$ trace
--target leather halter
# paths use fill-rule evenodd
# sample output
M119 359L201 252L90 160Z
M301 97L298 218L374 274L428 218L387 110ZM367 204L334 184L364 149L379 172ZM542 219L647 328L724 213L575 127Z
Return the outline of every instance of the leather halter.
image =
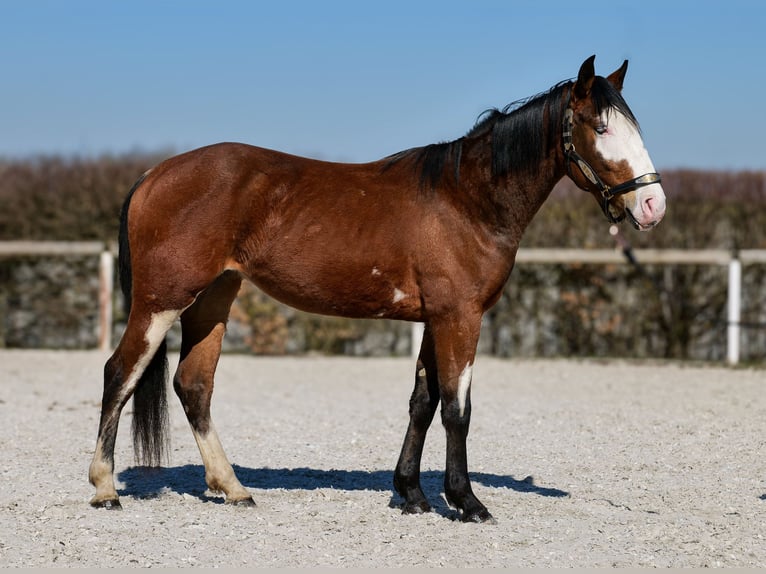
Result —
M571 164L575 163L585 178L598 188L601 196L601 208L608 220L612 223L617 223L625 218L625 212L618 216L614 216L610 210L610 201L616 197L642 187L660 182L662 177L657 173L648 173L611 187L604 182L582 156L578 154L572 141L573 119L574 112L568 104L564 113L563 126L563 144L567 170L570 179L576 182L572 176ZM579 185L584 191L591 191Z

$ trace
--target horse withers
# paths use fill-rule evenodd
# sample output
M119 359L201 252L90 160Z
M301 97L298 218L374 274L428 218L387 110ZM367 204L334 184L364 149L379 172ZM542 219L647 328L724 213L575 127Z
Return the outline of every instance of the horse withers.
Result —
M628 61L608 77L595 76L594 57L584 61L575 80L563 81L541 94L483 114L467 134L453 141L409 149L372 163L352 164L324 162L237 143L221 143L169 158L144 174L131 189L121 212L119 267L122 288L130 310L125 333L105 365L102 410L89 479L96 488L93 507L121 508L114 482L114 449L120 413L131 395L134 399L133 438L138 460L159 466L166 450L166 333L180 318L182 341L173 387L182 404L204 462L207 485L232 504L254 505L251 495L239 482L224 452L210 416L213 381L230 308L244 278L282 302L308 312L357 318L384 318L423 322L425 330L415 370L415 386L409 404L409 423L392 481L407 514L431 510L420 484L420 462L426 434L439 404L446 437L445 496L464 521L493 521L491 514L471 491L465 443L471 416L471 380L482 315L497 302L513 267L522 234L559 179L567 175L580 187L593 195L610 222L626 219L639 230L652 229L665 214L665 196L631 111L621 94Z

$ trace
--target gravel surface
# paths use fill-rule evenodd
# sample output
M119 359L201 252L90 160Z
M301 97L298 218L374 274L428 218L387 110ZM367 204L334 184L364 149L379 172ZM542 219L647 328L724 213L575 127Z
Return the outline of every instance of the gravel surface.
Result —
M475 491L497 520L496 526L458 523L443 497L444 434L437 416L426 444L422 480L435 512L419 516L401 515L401 499L391 491L392 476L406 424L415 363L409 359L271 358L225 355L220 361L212 417L241 481L254 495L257 508L231 508L206 489L200 458L178 400L171 401L172 453L168 466L158 469L135 468L129 434L130 406L123 413L116 451L117 484L124 511L94 510L87 504L94 491L86 479L97 432L104 352L1 351L0 362L0 445L7 460L0 470L0 566L100 567L105 566L453 566L509 567L514 566L655 566L659 567L766 566L766 370L658 363L478 359L474 370L472 427L469 437L469 463Z

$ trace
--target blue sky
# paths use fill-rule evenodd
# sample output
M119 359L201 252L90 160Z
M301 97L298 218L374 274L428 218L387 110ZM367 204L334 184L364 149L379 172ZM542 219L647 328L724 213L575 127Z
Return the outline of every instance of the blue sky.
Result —
M645 142L657 168L689 168L723 170L766 170L766 2L755 0L594 0L416 1L293 1L1 0L0 49L3 56L2 107L0 111L0 157L22 157L39 154L94 155L140 151L178 152L219 141L239 141L334 161L369 161L407 148L461 137L481 112L546 90L557 82L575 76L584 58L596 53L596 72L606 76L626 59L630 61L624 95L642 125Z

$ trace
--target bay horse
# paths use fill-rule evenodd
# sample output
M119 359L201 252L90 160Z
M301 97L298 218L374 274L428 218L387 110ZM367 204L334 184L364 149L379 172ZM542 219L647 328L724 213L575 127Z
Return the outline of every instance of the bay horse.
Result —
M495 521L473 492L468 473L466 442L471 414L471 380L482 315L497 302L510 275L522 234L559 179L567 175L581 188L593 195L610 222L626 219L639 230L652 229L665 215L665 194L642 140L637 121L621 94L628 61L607 77L595 76L594 55L583 62L575 79L558 83L546 92L481 115L472 129L459 139L407 150L371 163L354 164L325 162L238 143L218 143L166 159L142 175L130 191L120 214L119 272L129 314L125 332L105 366L101 417L88 480L96 487L93 507L121 509L114 481L114 450L120 413L131 395L134 399L133 438L137 459L148 465L161 465L166 449L166 333L179 318L183 337L173 387L181 402L203 460L208 488L223 493L228 504L252 506L253 498L237 479L209 415L214 378L230 308L245 278L276 299L307 312L356 318L385 318L425 323L409 408L409 421L392 483L403 499L404 514L431 511L420 484L420 463L426 434L439 404L446 436L445 497L465 521Z

